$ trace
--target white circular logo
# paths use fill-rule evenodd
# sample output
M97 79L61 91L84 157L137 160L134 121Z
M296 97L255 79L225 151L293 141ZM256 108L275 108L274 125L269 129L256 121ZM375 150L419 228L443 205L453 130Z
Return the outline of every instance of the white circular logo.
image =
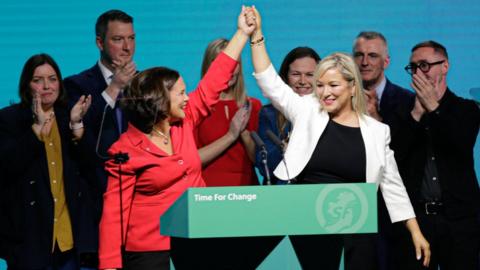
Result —
M351 185L331 184L322 189L317 198L316 205L316 213L317 219L321 227L325 229L329 233L355 233L364 226L368 216L368 204L367 199L363 191L357 186Z

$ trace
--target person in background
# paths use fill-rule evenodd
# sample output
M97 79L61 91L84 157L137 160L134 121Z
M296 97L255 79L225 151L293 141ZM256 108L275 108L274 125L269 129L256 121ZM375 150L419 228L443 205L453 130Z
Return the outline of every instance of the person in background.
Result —
M241 62L237 67L233 76L228 83L228 88L220 94L220 99L212 109L212 113L201 122L196 130L196 140L203 166L202 174L207 186L230 186L257 185L258 181L253 166L255 155L255 145L249 133L258 129L258 114L262 104L258 99L247 96L243 75ZM224 50L229 41L222 38L211 42L205 51L203 60L201 73L203 77L217 55ZM241 120L239 126L235 123Z
M449 57L446 49L442 44L431 40L416 44L411 50L410 63L404 68L411 76L411 86L415 92L415 103L400 116L402 120L396 146L399 169L414 207L421 230L431 244L432 254L430 269L479 269L480 235L480 190L474 167L474 156L473 152L480 125L480 109L474 101L461 98L455 95L446 83L450 67ZM405 232L403 228L398 228L398 250L394 253L399 255L395 261L396 269L423 269L422 265L408 257L414 252L405 240Z
M313 76L316 66L320 60L320 56L311 48L307 47L297 47L290 51L285 57L281 65L279 73L280 77L300 96L308 95L312 93L313 89ZM281 148L276 145L267 135L268 130L274 133L283 143L286 147L292 129L291 124L272 104L267 104L262 107L259 116L259 123L258 134L265 144L267 152L267 163L272 184L288 183L285 181L280 181L274 176L273 171L276 166L281 162L283 153ZM262 183L266 184L266 175L264 166L262 162L261 149L257 148L256 153L255 165L264 178Z
M352 52L354 60L361 74L364 92L367 98L367 111L370 116L388 125L391 132L392 143L390 144L393 151L398 152L394 147L399 127L396 115L413 105L414 99L414 93L393 83L386 77L385 72L390 63L390 56L388 50L387 40L383 34L375 31L364 31L359 33L354 41ZM383 197L380 190L377 197L378 205L379 234L378 235L378 255L380 269L387 270L394 268L392 256L393 229Z
M382 191L392 222L403 222L408 229L416 252L410 255L419 261L423 256L422 265L428 266L430 258L429 244L424 238L416 220L413 208L396 166L393 151L389 148L390 134L388 126L368 116L366 108L366 102L360 74L352 58L344 53L334 53L326 57L318 64L314 76L315 85L314 89L315 95L299 96L278 76L271 63L265 47L265 40L261 27L261 18L255 8L257 29L251 37L252 57L255 71L254 75L262 91L293 125L293 129L285 155L286 163L280 163L274 172L277 177L285 180L289 177L297 177L297 184L375 183ZM320 235L290 236L295 251L303 269L338 269L343 247L345 247L345 269L378 269L374 234L356 234L354 235Z
M20 77L19 88L20 103L9 106L0 110L0 154L2 174L2 181L0 191L0 256L6 260L9 269L20 269L24 270L45 269L76 270L80 267L79 257L82 252L88 252L95 248L95 225L90 211L92 206L88 191L88 183L82 176L77 160L86 157L82 154L84 131L82 120L91 103L91 96L81 96L70 111L67 107L65 92L59 67L52 57L42 53L30 57L25 63Z
M219 99L221 92L228 88L228 83L237 67L241 52L251 33L254 29L253 12L243 6L237 21L238 28L231 40L222 52L215 59L195 90L187 96L185 82L177 71L163 67L150 68L136 75L124 92L123 107L129 119L128 129L109 150L110 155L121 152L128 154L128 159L122 164L116 164L114 160L106 161L106 170L109 176L107 190L104 195L104 206L100 224L99 269L170 269L170 237L160 234L159 218L187 188L205 186L201 171L201 161L194 139L194 130L204 118L208 116ZM192 260L195 254L191 253L187 259ZM177 269L182 267L175 264Z
M261 107L260 100L247 96L244 82L241 61L228 84L228 88L221 93L219 102L213 108L211 114L200 123L195 132L197 145L203 168L202 173L207 187L212 186L235 186L258 185L258 180L253 166L255 145L250 135L250 131L255 131L258 127L258 113ZM260 245L261 238L245 237L238 237L228 238L209 238L184 241L176 237L172 241L174 246L180 251L176 254L187 254L194 252L199 259L193 261L196 265L188 265L186 257L182 259L177 256L176 262L178 266L183 261L181 268L189 269L194 267L204 269L253 269L260 264L263 254L258 252L256 248ZM227 39L221 38L209 43L204 54L201 73L203 77L215 58L224 50L228 43Z
M109 148L127 128L127 119L117 101L122 95L123 90L136 73L136 66L133 60L136 46L136 36L133 25L133 18L128 14L120 10L108 10L98 17L95 26L95 42L98 49L100 58L93 66L77 74L65 78L64 83L70 105L82 95L90 95L92 99L92 105L84 120L86 131L89 135L85 145L90 153L90 157L81 161L83 167L88 169L84 170L89 174L88 179L92 180L90 193L94 196L94 207L98 224L101 214L103 202L103 194L106 190L107 176L104 167L105 161L110 158L106 152ZM99 264L97 250L85 256L85 263L95 267Z

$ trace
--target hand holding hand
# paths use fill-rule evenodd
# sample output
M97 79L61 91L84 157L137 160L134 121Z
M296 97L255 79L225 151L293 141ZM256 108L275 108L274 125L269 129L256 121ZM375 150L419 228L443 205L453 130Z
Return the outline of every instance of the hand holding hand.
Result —
M422 72L418 72L412 75L412 81L411 85L417 94L417 98L419 101L428 112L435 110L439 105L438 101L440 100L438 95L439 91L439 86L441 78L438 78L433 84Z
M81 122L84 116L88 110L91 104L91 96L89 95L85 97L83 94L72 108L70 112L70 121L73 123L77 123Z
M245 35L249 36L253 33L257 26L256 21L256 19L254 11L252 7L248 7L242 6L242 10L238 18L238 29L244 33Z

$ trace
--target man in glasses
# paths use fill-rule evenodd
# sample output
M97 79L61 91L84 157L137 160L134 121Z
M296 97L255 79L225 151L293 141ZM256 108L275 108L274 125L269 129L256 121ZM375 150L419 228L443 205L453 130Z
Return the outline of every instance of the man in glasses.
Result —
M400 111L404 111L413 106L414 100L414 93L393 83L386 78L385 71L390 63L390 58L388 50L387 41L383 34L375 31L363 31L358 34L353 45L353 54L354 60L358 67L362 77L363 85L367 99L367 108L369 115L380 121L390 126L392 137L392 142L396 140L396 130L399 125L395 123L395 115ZM378 197L379 238L377 244L379 270L392 269L393 265L392 254L392 225L381 192L379 192Z
M480 122L480 108L472 101L458 97L447 87L447 76L449 69L449 62L446 47L434 41L426 41L413 46L410 62L405 69L412 77L411 85L416 94L414 105L403 117L401 135L396 141L396 155L399 169L415 210L420 227L431 246L432 255L430 265L431 269L469 269L479 269L480 234L479 212L480 208L480 192L474 168L473 150L478 133ZM411 261L409 255L414 252L413 247L408 241L407 233L399 229L398 269L423 269L420 261Z

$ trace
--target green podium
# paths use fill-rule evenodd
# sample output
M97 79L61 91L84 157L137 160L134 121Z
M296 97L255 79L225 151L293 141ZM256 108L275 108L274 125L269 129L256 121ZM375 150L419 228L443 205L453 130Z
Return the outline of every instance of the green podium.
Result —
M175 237L192 238L291 235L322 234L372 233L377 232L377 217L376 188L375 184L331 184L256 186L193 188L188 189L160 218L161 234Z

